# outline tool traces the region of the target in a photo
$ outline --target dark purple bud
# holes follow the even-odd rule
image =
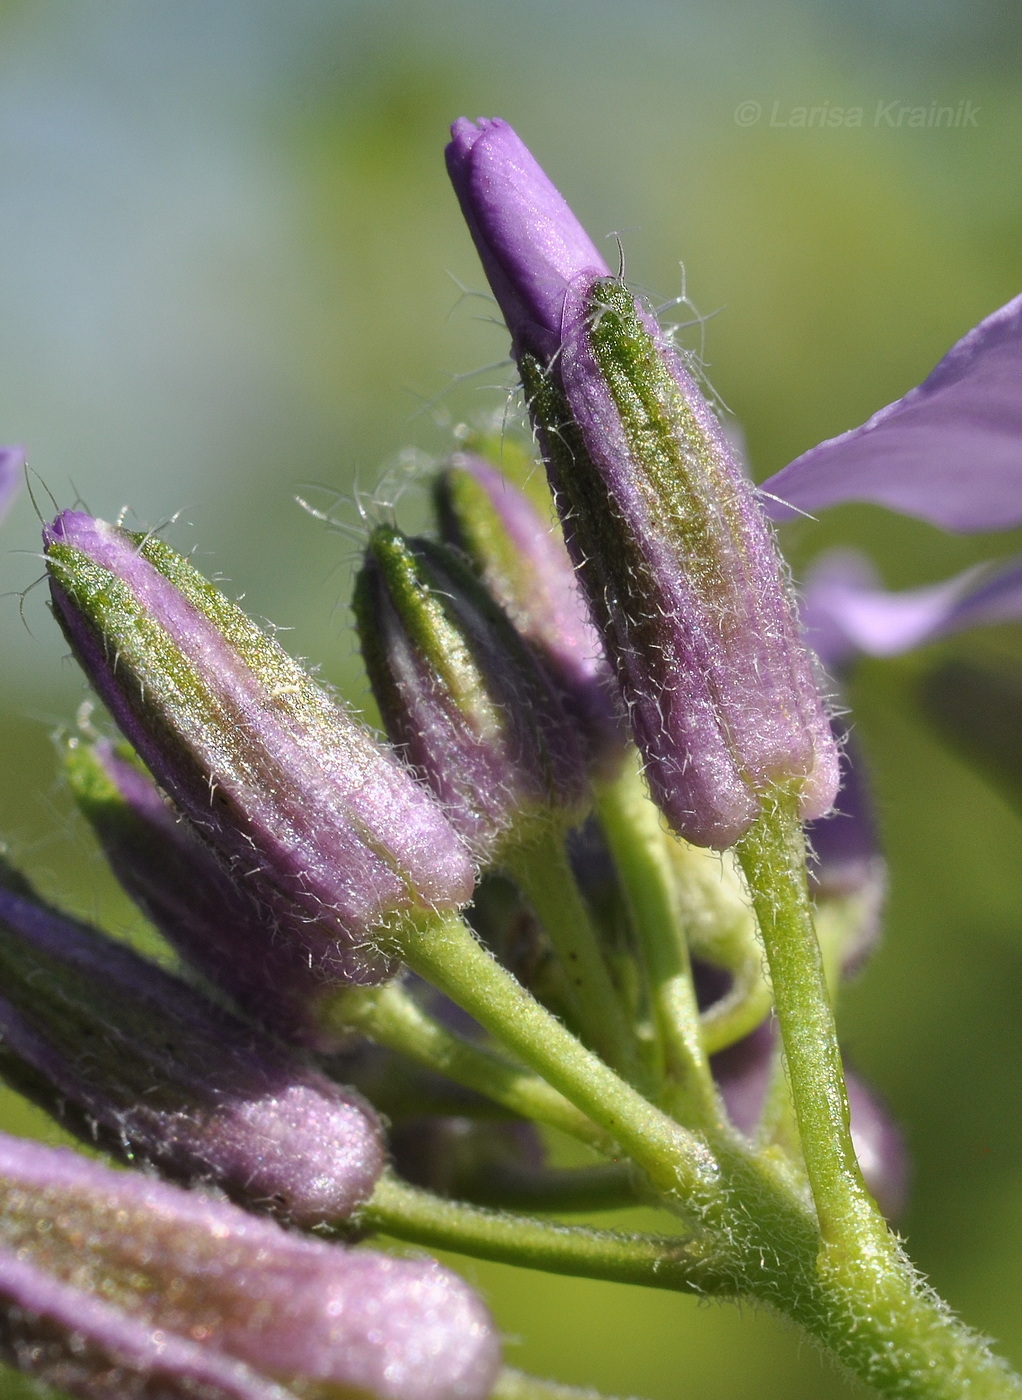
[[[612,675],[557,524],[541,515],[527,495],[485,459],[473,454],[458,454],[436,482],[436,497],[442,536],[465,554],[524,639],[532,646],[558,686],[569,714],[578,721],[598,769],[614,769],[621,760],[626,740],[622,714]]]
[[[846,1071],[851,1136],[864,1182],[888,1219],[896,1219],[907,1203],[908,1163],[901,1134],[874,1094],[852,1073]],[[771,1079],[775,1071],[776,1022],[771,1020],[763,1023],[747,1037],[712,1057],[713,1074],[732,1122],[746,1136],[755,1137]]]
[[[830,807],[836,787],[837,756],[820,696],[814,660],[807,650],[770,530],[731,446],[693,379],[651,318],[592,255],[592,245],[524,147],[500,124],[473,129],[462,121],[449,152],[457,190],[502,308],[509,309],[513,343],[569,548],[619,683],[653,794],[677,831],[694,843],[725,849],[742,836],[760,812],[765,793],[778,785],[798,788],[803,818],[819,817]]]
[[[585,765],[576,736],[552,684],[502,611],[456,551],[424,539],[406,539],[388,526],[375,529],[355,589],[354,606],[364,660],[388,735],[429,784],[456,829],[479,855],[490,857],[507,837],[519,837],[555,812],[570,815],[577,810],[586,786]]]
[[[22,478],[25,462],[25,450],[17,445],[9,447],[0,447],[0,521],[4,518],[18,491]]]
[[[376,944],[380,931],[399,918],[418,919],[460,906],[470,898],[475,873],[463,844],[425,789],[282,650],[181,558],[153,536],[136,536],[82,514],[66,511],[44,532],[54,608],[76,655],[124,733],[158,782],[198,830],[233,878],[248,887],[277,923],[282,937],[299,947],[318,971],[335,980],[380,982],[394,970]]]
[[[484,1306],[459,1278],[427,1259],[400,1259],[301,1238],[215,1199],[89,1162],[70,1152],[5,1138],[0,1144],[0,1291],[7,1319],[1,1331],[10,1356],[24,1369],[71,1386],[78,1395],[192,1397],[199,1394],[243,1400],[285,1400],[297,1393],[315,1400],[352,1393],[384,1400],[486,1400],[499,1368],[499,1343]],[[125,1373],[126,1386],[118,1389],[107,1381],[111,1364]]]
[[[115,941],[18,891],[0,884],[0,1072],[90,1143],[97,1142],[126,1159],[151,1163],[173,1179],[210,1181],[250,1208],[269,1210],[303,1226],[344,1219],[371,1194],[384,1162],[382,1131],[374,1110],[357,1094],[341,1088],[179,980]]]
[[[526,350],[547,361],[559,348],[565,287],[583,271],[605,277],[610,271],[564,200],[512,128],[500,119],[481,119],[475,124],[462,117],[452,125],[452,140],[446,151],[448,172],[487,277],[512,336],[516,355]]]
[[[328,1051],[337,1041],[321,1029],[317,1016],[317,1002],[331,985],[298,946],[281,938],[277,920],[246,884],[233,880],[188,822],[126,751],[118,751],[108,741],[71,740],[65,765],[74,797],[95,831],[106,857],[124,888],[182,958],[229,995],[246,1012],[288,1040]]]

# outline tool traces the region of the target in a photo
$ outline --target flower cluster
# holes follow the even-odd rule
[[[835,731],[830,692],[857,651],[890,654],[966,627],[1022,615],[1022,565],[1010,562],[907,595],[888,595],[858,557],[825,557],[795,596],[770,522],[846,500],[871,500],[955,530],[980,530],[1022,522],[1022,298],[995,313],[954,347],[923,385],[858,429],[808,452],[756,490],[678,350],[600,255],[511,127],[459,120],[446,156],[454,188],[507,326],[549,492],[530,454],[470,431],[434,478],[435,536],[408,538],[389,523],[372,530],[354,592],[356,632],[387,738],[377,736],[164,542],[69,510],[43,531],[54,616],[120,735],[107,738],[87,721],[66,745],[66,779],[119,881],[181,960],[174,974],[43,901],[17,869],[0,865],[0,1074],[92,1147],[137,1169],[127,1173],[81,1155],[9,1139],[0,1142],[0,1357],[73,1395],[266,1400],[367,1396],[385,1400],[542,1400],[565,1390],[502,1368],[497,1333],[481,1299],[439,1264],[357,1247],[368,1232],[534,1267],[768,1303],[880,1392],[909,1396],[1020,1395],[1019,1383],[921,1285],[887,1226],[905,1195],[905,1156],[881,1106],[841,1064],[832,1006],[841,978],[862,963],[878,930],[885,877],[863,777]],[[664,1210],[665,1234],[640,1235],[552,1222],[548,1216],[642,1202]],[[576,1140],[576,1166],[548,1165],[547,1128]],[[0,512],[16,487],[23,455],[0,450]]]

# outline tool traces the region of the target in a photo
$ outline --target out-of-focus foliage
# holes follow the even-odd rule
[[[366,695],[346,628],[350,573],[360,537],[354,490],[380,501],[402,486],[401,521],[421,523],[420,460],[401,449],[443,452],[453,423],[502,411],[509,382],[504,334],[492,324],[481,276],[442,171],[441,148],[454,115],[500,114],[513,122],[597,238],[618,231],[628,278],[663,303],[685,290],[708,319],[682,332],[686,345],[704,346],[712,384],[741,420],[758,477],[823,437],[850,427],[919,380],[957,336],[1022,288],[1022,93],[1018,12],[1005,3],[769,4],[497,0],[314,0],[65,5],[58,0],[0,3],[0,440],[28,442],[40,510],[82,498],[101,516],[128,506],[150,525],[182,512],[169,537],[246,594],[250,610],[294,631],[284,640],[358,698]],[[944,749],[916,711],[914,662],[864,664],[848,696],[878,788],[893,880],[886,945],[842,1010],[849,1057],[885,1094],[906,1130],[916,1166],[908,1245],[937,1288],[1022,1364],[1022,826],[990,788]],[[666,1295],[469,1264],[508,1336],[511,1364],[573,1382],[661,1400],[839,1396],[849,1389],[775,1322]],[[50,735],[85,695],[37,591],[0,606],[0,833],[49,893],[135,937],[143,931],[103,870],[56,779]],[[892,587],[924,583],[1022,541],[955,539],[876,510],[846,508],[787,531],[795,567],[840,538],[869,550]],[[33,504],[24,498],[4,527],[0,590],[21,591],[40,574]],[[877,104],[957,105],[969,101],[976,124],[952,130],[876,124]],[[862,126],[792,127],[793,109],[863,107]],[[5,1127],[56,1134],[10,1096],[1,1103]],[[296,493],[355,528],[331,533],[292,504]],[[760,119],[741,126],[735,111],[758,102]],[[1017,634],[1002,628],[998,647],[1022,653]],[[374,490],[388,461],[391,487]]]

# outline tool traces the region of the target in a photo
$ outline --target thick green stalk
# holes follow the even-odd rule
[[[779,791],[764,803],[763,813],[737,847],[765,944],[803,1154],[825,1242],[847,1245],[856,1253],[867,1240],[880,1249],[889,1247],[890,1234],[862,1181],[850,1135],[847,1097],[833,1011],[828,994],[821,953],[814,928],[806,878],[805,845],[794,792]]]
[[[721,1110],[701,1038],[699,1013],[692,980],[689,953],[675,894],[674,874],[665,845],[668,839],[659,810],[647,796],[643,779],[635,764],[630,760],[619,777],[597,789],[597,808],[640,944],[648,977],[656,1034],[666,1076],[671,1086],[668,1106],[684,1121],[699,1125],[719,1122]]]
[[[351,987],[340,990],[321,1004],[321,1016],[326,1026],[360,1031],[370,1039],[404,1055],[423,1066],[491,1098],[516,1115],[555,1127],[606,1154],[614,1151],[614,1140],[547,1083],[493,1052],[453,1032],[428,1015],[397,982],[378,987]]]
[[[483,948],[467,925],[458,916],[447,916],[421,926],[409,923],[393,931],[394,951],[426,980],[450,997],[614,1139],[650,1178],[659,1193],[697,1209],[719,1174],[716,1162],[703,1141],[653,1106],[575,1038]]]
[[[702,1294],[720,1285],[721,1277],[701,1245],[687,1239],[571,1226],[446,1200],[388,1176],[383,1176],[357,1217],[359,1225],[412,1243],[559,1274],[594,1278]]]
[[[619,995],[613,984],[587,907],[579,891],[564,848],[564,831],[552,822],[538,839],[533,835],[527,842],[512,844],[501,852],[501,859],[538,916],[561,961],[573,997],[584,1039],[609,1065],[632,1084],[642,1085],[644,1073],[633,1033]]]

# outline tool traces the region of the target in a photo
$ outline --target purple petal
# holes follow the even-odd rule
[[[608,267],[567,204],[513,129],[501,119],[480,119],[477,125],[462,117],[452,125],[452,140],[446,151],[449,174],[488,279],[518,349],[526,348],[546,360],[557,350],[565,294],[569,284],[583,272],[608,276]]]
[[[781,521],[839,503],[855,501],[876,503],[958,532],[1002,530],[1022,523],[1022,299],[1021,295],[986,318],[951,349],[922,384],[874,415],[867,423],[812,448],[762,484],[762,491],[778,499],[763,502],[772,518]]]
[[[207,1351],[235,1359],[304,1393],[335,1388],[389,1400],[485,1400],[500,1364],[498,1342],[486,1309],[462,1280],[430,1260],[397,1258],[302,1238],[216,1199],[106,1167],[64,1150],[4,1137],[0,1142],[0,1198],[8,1208],[0,1218],[0,1245],[88,1299],[98,1294],[115,1302],[118,1311],[176,1337],[201,1330]]]
[[[25,461],[25,450],[19,445],[9,447],[0,447],[0,522],[4,518],[17,493],[22,481]]]
[[[982,565],[936,585],[893,593],[880,588],[878,575],[866,557],[851,549],[827,552],[812,568],[804,588],[803,615],[810,641],[829,668],[841,668],[859,652],[879,656],[895,655],[971,627],[1016,620],[1022,616],[1022,559],[1016,559],[996,570]]]

